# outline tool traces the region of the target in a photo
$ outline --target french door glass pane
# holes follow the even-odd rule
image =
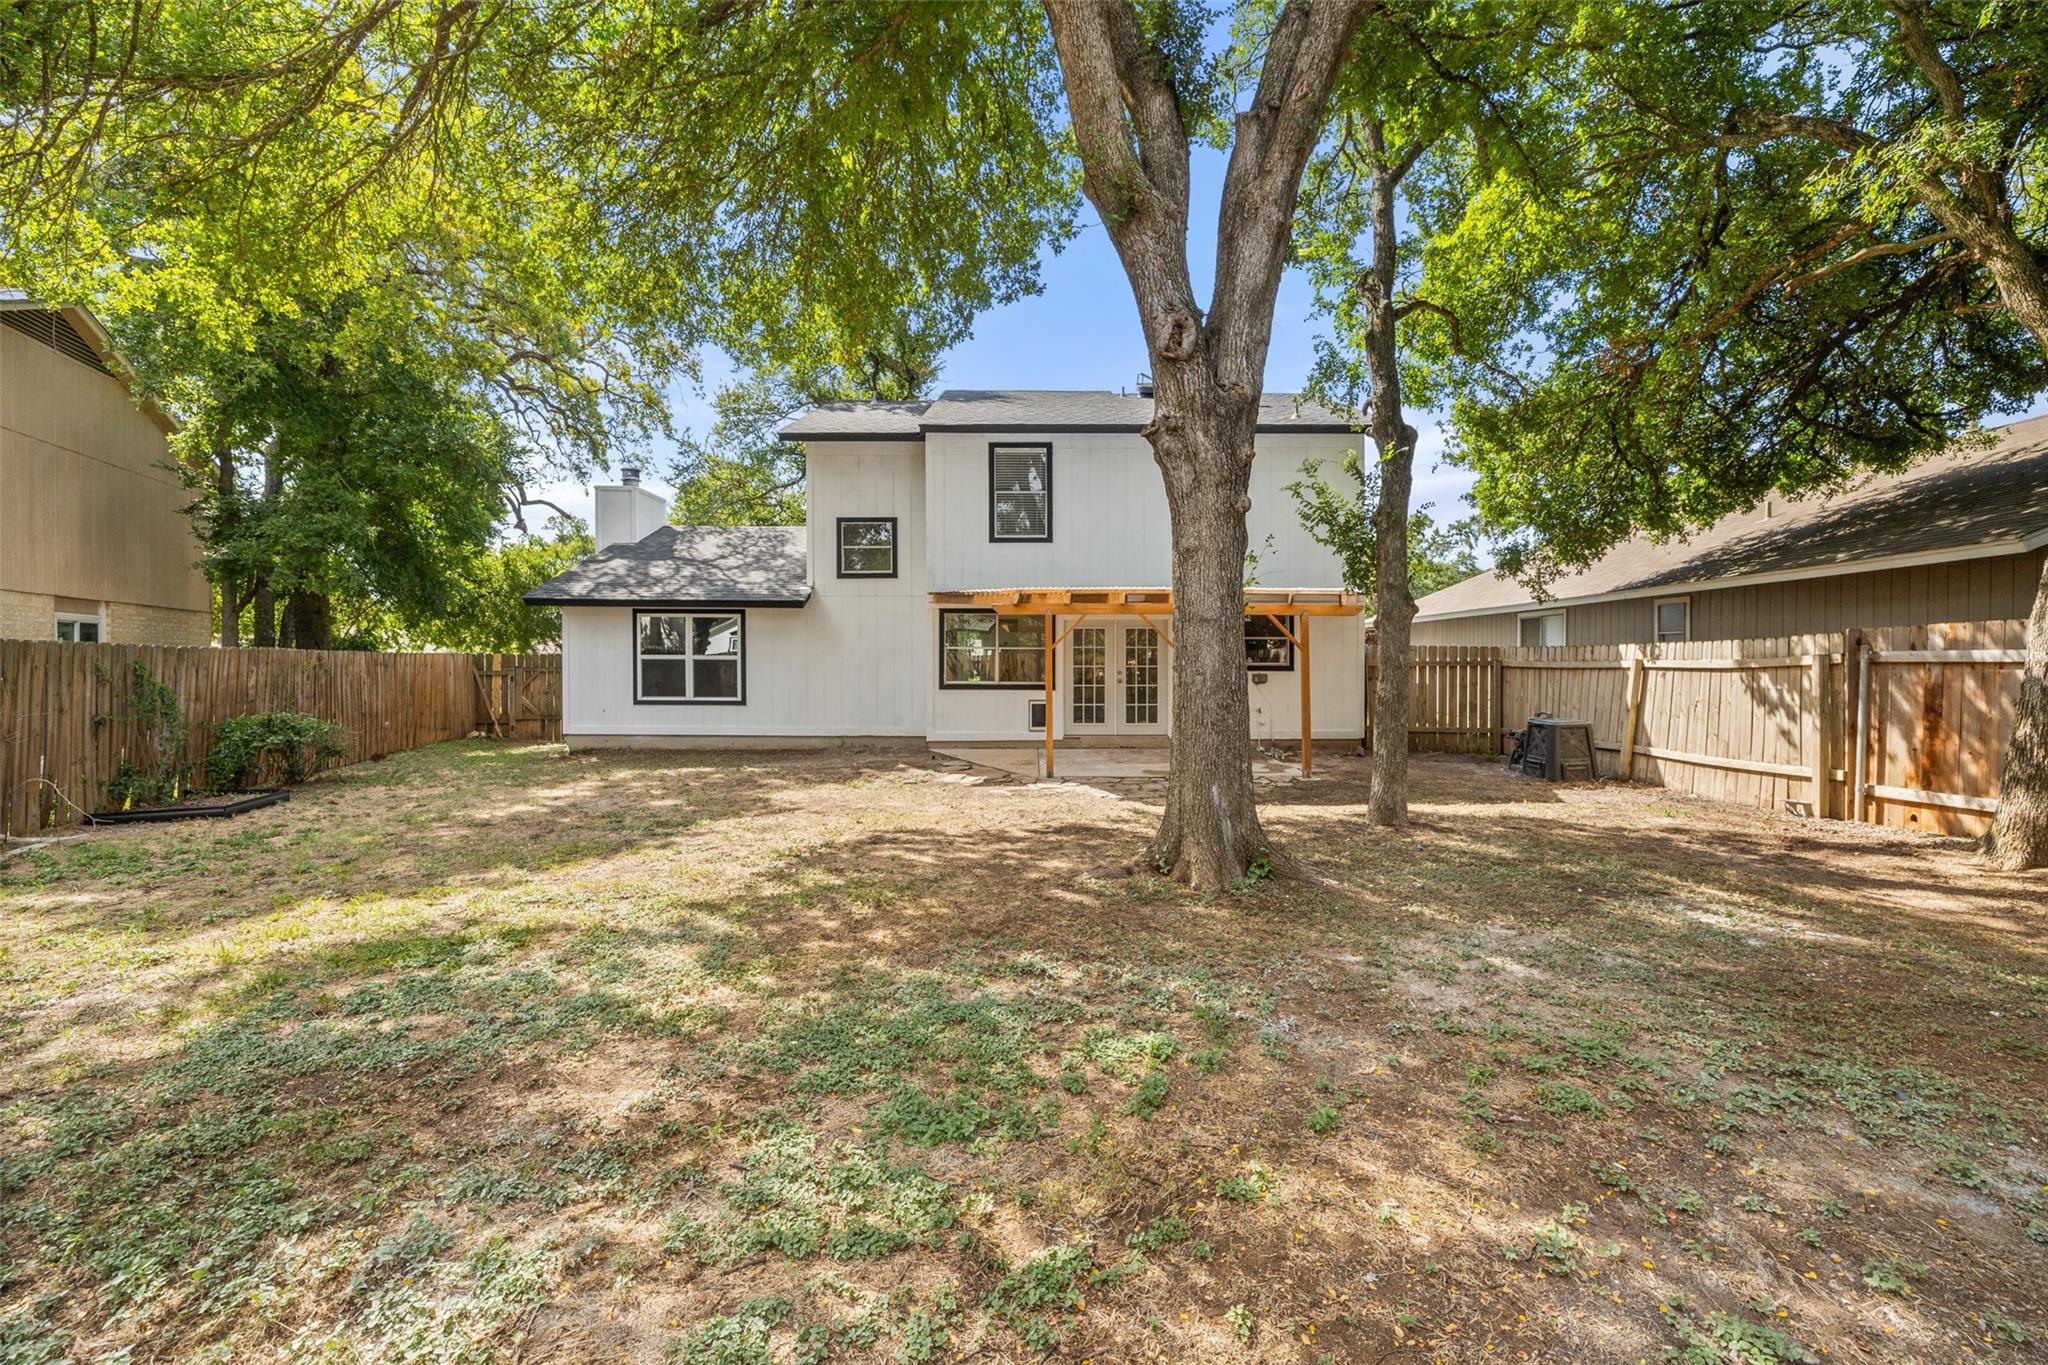
[[[1108,723],[1106,630],[1100,627],[1080,627],[1072,633],[1073,702],[1072,722],[1081,725],[1102,725]]]
[[[1124,632],[1125,673],[1124,694],[1125,723],[1137,725],[1158,724],[1160,713],[1159,641],[1150,629],[1133,629]]]

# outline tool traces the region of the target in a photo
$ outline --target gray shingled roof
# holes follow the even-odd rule
[[[1901,474],[1872,478],[1835,497],[1788,502],[1780,498],[1724,520],[1687,540],[1658,544],[1642,537],[1622,543],[1599,561],[1550,585],[1549,600],[1568,601],[1799,571],[1854,571],[1871,562],[2005,544],[2017,552],[2048,541],[2048,417],[2021,421],[1995,430],[1996,444],[1937,456]],[[1431,594],[1417,601],[1418,621],[1509,610],[1531,606],[1533,597],[1524,585],[1489,572]]]
[[[522,600],[533,605],[621,605],[666,606],[718,605],[801,606],[808,600],[807,538],[804,526],[758,527],[666,526],[635,542],[615,544],[583,559],[563,573],[525,594]]]
[[[780,434],[790,439],[915,439],[930,431],[1058,432],[1075,430],[1138,432],[1152,419],[1154,399],[1105,391],[1021,390],[947,390],[929,403],[846,403],[825,405],[783,427]],[[1261,398],[1260,431],[1352,432],[1357,425],[1340,414],[1287,393],[1267,393]]]
[[[790,439],[824,435],[852,438],[917,438],[921,435],[920,419],[929,404],[924,402],[844,402],[823,405],[782,427],[779,434]]]

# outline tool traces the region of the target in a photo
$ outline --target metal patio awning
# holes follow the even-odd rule
[[[1171,616],[1174,596],[1168,587],[1020,587],[1016,588],[933,591],[930,595],[933,604],[951,608],[976,608],[1004,615]],[[1333,589],[1273,589],[1247,588],[1245,606],[1247,615],[1280,616],[1353,616],[1363,614],[1364,604],[1361,594]]]

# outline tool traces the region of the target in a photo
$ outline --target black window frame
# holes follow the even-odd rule
[[[990,616],[996,618],[998,633],[1004,620],[1031,620],[1043,622],[1043,616],[1016,616],[1006,617],[987,608],[960,608],[943,608],[938,612],[936,658],[937,685],[942,690],[958,690],[972,692],[1021,691],[1044,692],[1046,687],[1044,680],[1021,682],[975,682],[971,681],[947,682],[945,671],[946,639],[946,621],[948,617],[960,615]],[[1057,691],[1057,664],[1055,660],[1053,666],[1055,691]],[[1042,656],[1044,651],[1041,645],[1035,652]],[[997,662],[997,670],[1000,675],[1000,653]]]
[[[726,706],[745,706],[748,698],[749,636],[746,610],[738,608],[682,606],[678,607],[637,609],[632,612],[631,635],[629,643],[634,705]],[[649,616],[665,616],[737,618],[739,623],[739,694],[736,698],[648,697],[643,695],[640,619]],[[684,659],[703,656],[682,655]]]
[[[1276,664],[1253,663],[1248,654],[1250,624],[1256,620],[1276,620],[1276,616],[1266,613],[1247,613],[1245,618],[1247,654],[1245,665],[1247,673],[1292,672],[1296,667],[1296,651],[1295,642],[1284,634],[1274,636],[1286,647],[1286,658],[1284,663]],[[1300,623],[1305,619],[1297,615],[1286,617],[1290,630],[1298,632],[1302,627]]]
[[[835,524],[835,561],[836,577],[843,579],[893,579],[898,577],[900,564],[900,530],[898,518],[893,516],[843,516],[837,518]],[[846,547],[843,538],[844,527],[849,523],[886,524],[889,528],[890,569],[886,572],[868,571],[848,571],[843,558]]]
[[[1049,442],[1002,441],[988,443],[988,491],[989,541],[993,544],[1032,544],[1053,542],[1054,506],[1053,445]],[[998,490],[996,486],[996,452],[1000,450],[1035,450],[1043,453],[1045,477],[1045,534],[1030,536],[997,534],[996,510]]]

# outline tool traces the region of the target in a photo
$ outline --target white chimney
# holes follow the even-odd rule
[[[601,550],[615,544],[636,542],[668,523],[668,501],[660,495],[640,485],[640,469],[632,464],[621,467],[619,485],[597,485],[594,490],[595,499],[594,536],[597,549]]]

